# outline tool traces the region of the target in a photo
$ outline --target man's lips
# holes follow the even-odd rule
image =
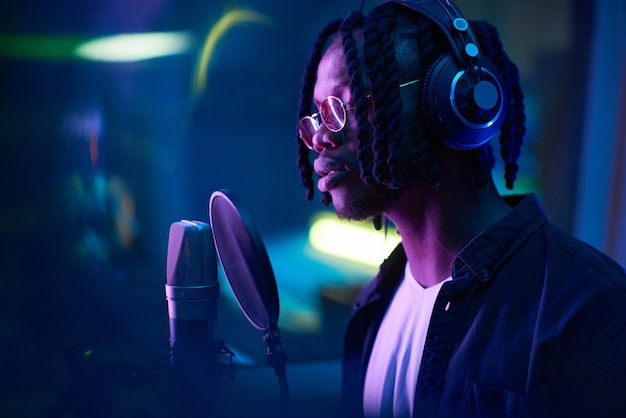
[[[318,189],[322,192],[327,192],[337,185],[345,176],[349,170],[345,165],[338,161],[329,159],[318,159],[314,161],[314,169],[319,176],[318,185]]]
[[[332,169],[329,173],[324,176],[319,178],[317,185],[318,185],[318,189],[322,192],[328,192],[333,188],[346,176],[348,172],[344,170],[336,171]]]

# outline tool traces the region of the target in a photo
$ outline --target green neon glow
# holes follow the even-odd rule
[[[392,249],[400,242],[399,234],[382,231],[376,231],[368,222],[349,222],[337,219],[335,214],[323,213],[315,217],[309,232],[309,240],[313,248],[323,253],[374,267],[378,266]]]
[[[34,35],[18,35],[0,34],[0,57],[20,59],[63,61],[75,59],[74,52],[77,47],[88,40],[89,38],[85,36]]]
[[[178,32],[165,32],[126,34],[118,34],[102,37],[47,35],[14,35],[0,34],[0,57],[37,60],[64,61],[79,59],[94,61],[117,62],[130,62],[190,52],[194,45],[194,41],[190,33],[183,31]]]

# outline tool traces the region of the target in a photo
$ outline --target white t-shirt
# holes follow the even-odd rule
[[[407,261],[404,277],[396,290],[389,307],[385,314],[375,340],[366,373],[363,402],[365,417],[412,417],[415,391],[427,332],[435,300],[444,282],[425,289],[413,278]]]

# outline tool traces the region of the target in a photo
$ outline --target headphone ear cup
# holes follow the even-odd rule
[[[479,147],[489,141],[499,130],[506,114],[506,103],[504,96],[502,79],[495,66],[485,59],[481,60],[475,71],[459,67],[453,55],[448,53],[438,58],[430,67],[424,79],[422,94],[422,110],[431,134],[448,147],[460,150],[467,150]]]

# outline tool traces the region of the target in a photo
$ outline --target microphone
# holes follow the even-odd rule
[[[202,222],[182,220],[171,224],[169,234],[167,258],[165,292],[168,309],[170,337],[170,362],[172,374],[173,394],[173,406],[177,417],[210,417],[217,409],[217,395],[220,375],[219,364],[219,342],[217,338],[217,324],[219,285],[217,278],[217,261],[210,226]]]

